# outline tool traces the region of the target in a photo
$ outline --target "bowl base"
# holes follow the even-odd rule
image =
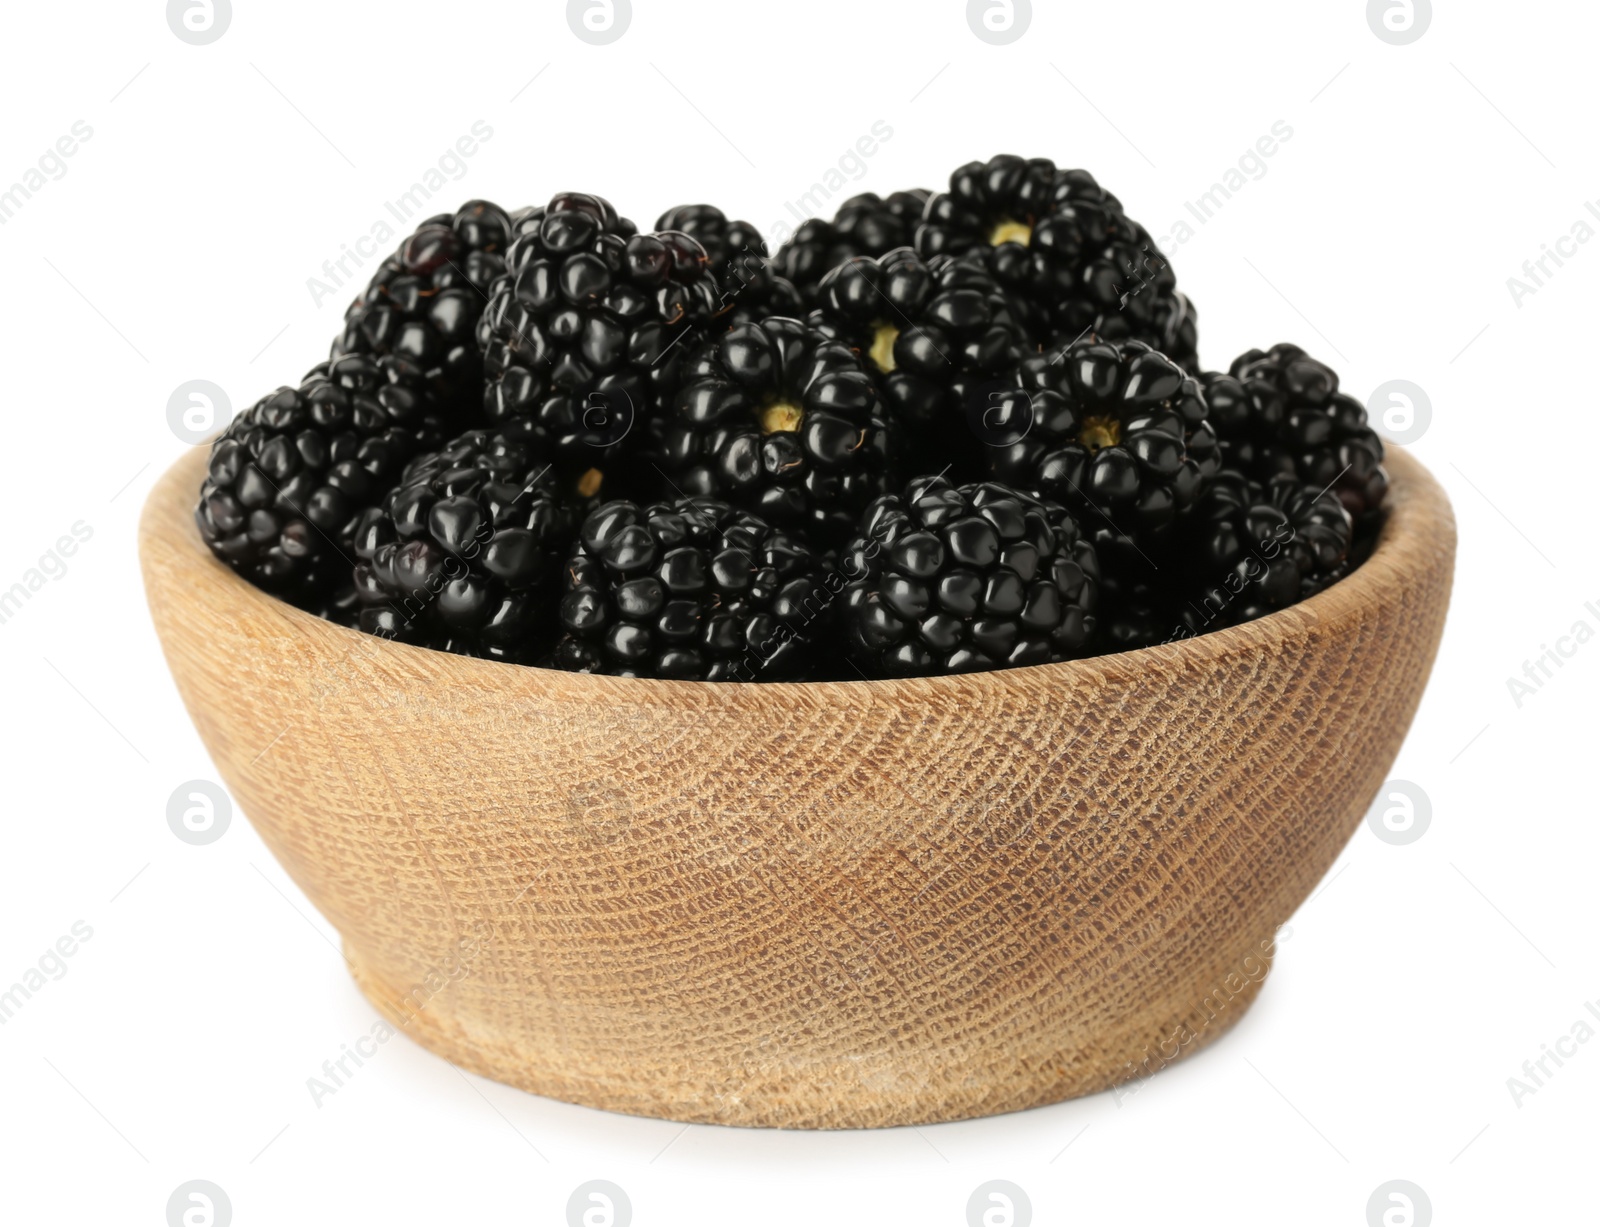
[[[783,1068],[695,1073],[684,1069],[580,1071],[571,1068],[558,1038],[532,1051],[525,1036],[493,1037],[471,1022],[472,1010],[458,1012],[449,984],[432,994],[419,986],[403,992],[344,942],[345,959],[358,988],[386,1021],[416,1043],[462,1069],[539,1096],[596,1109],[686,1123],[793,1129],[875,1128],[943,1123],[1031,1109],[1120,1087],[1118,1098],[1136,1094],[1144,1080],[1217,1040],[1237,1023],[1257,998],[1272,964],[1273,939],[1267,936],[1213,961],[1214,967],[1235,969],[1216,975],[1206,993],[1173,996],[1191,1003],[1158,1022],[1161,1008],[1153,1006],[1128,1019],[1114,1048],[1107,1033],[1096,1034],[1092,1053],[1063,1046],[1052,1061],[957,1070],[947,1061],[923,1070],[901,1056],[884,1053],[847,1054],[843,1061],[800,1074]]]

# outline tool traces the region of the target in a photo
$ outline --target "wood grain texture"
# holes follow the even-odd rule
[[[141,525],[142,564],[154,620],[182,696],[230,791],[295,881],[338,929],[361,989],[414,1039],[461,1066],[539,1094],[607,1109],[697,1122],[818,1128],[918,1124],[1017,1110],[1103,1089],[1192,1052],[1233,1023],[1261,986],[1275,929],[1305,899],[1361,820],[1394,759],[1432,666],[1448,603],[1456,534],[1447,498],[1419,463],[1392,449],[1393,511],[1376,555],[1350,578],[1304,604],[1252,624],[1159,648],[1073,663],[951,678],[814,684],[675,683],[570,675],[473,660],[381,641],[312,618],[253,589],[208,556],[190,518],[205,458],[196,448],[152,492]]]

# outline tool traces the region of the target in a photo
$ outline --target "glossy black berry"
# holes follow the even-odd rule
[[[840,619],[847,651],[868,677],[955,673],[1048,663],[1084,654],[1095,633],[1099,569],[1094,550],[1070,512],[995,482],[956,486],[941,476],[915,479],[903,493],[877,499],[862,517],[858,536],[843,550],[838,567],[846,580]]]
[[[1056,353],[1028,358],[1019,369],[1020,392],[1000,397],[988,420],[990,469],[999,480],[1036,491],[1079,512],[1090,531],[1146,540],[1167,530],[1200,496],[1205,479],[1219,468],[1218,450],[1199,383],[1166,357],[1141,343],[1083,342]]]
[[[475,429],[414,461],[380,507],[363,516],[354,534],[356,589],[363,605],[359,626],[370,633],[461,653],[528,662],[547,652],[554,639],[560,564],[572,546],[583,510],[590,504],[527,442]]]
[[[987,396],[1032,348],[1008,296],[985,270],[941,257],[927,262],[907,247],[879,257],[854,257],[835,267],[819,284],[816,320],[857,351],[876,380],[885,403],[904,428],[919,465],[931,472],[972,455],[969,417],[984,412]]]
[[[422,373],[397,358],[350,355],[314,367],[297,388],[282,387],[236,417],[214,443],[195,515],[201,535],[217,556],[260,587],[313,604],[326,599],[327,586],[353,567],[352,538],[360,514],[380,502],[409,461],[444,440],[453,423]]]
[[[688,235],[671,231],[645,236],[600,197],[569,193],[518,216],[505,276],[496,284],[481,323],[486,379],[484,408],[493,427],[534,440],[562,471],[605,473],[635,446],[674,389],[688,329],[708,322],[718,307],[718,288],[703,247]]]
[[[1181,530],[1184,596],[1174,634],[1196,634],[1258,618],[1312,596],[1346,575],[1352,542],[1352,519],[1336,494],[1305,485],[1294,476],[1276,476],[1263,483],[1229,470],[1215,478]]]
[[[1268,350],[1251,350],[1233,361],[1228,376],[1208,376],[1212,396],[1221,398],[1226,411],[1215,422],[1227,463],[1259,481],[1287,474],[1316,489],[1332,488],[1355,519],[1370,517],[1379,509],[1389,486],[1382,441],[1368,424],[1366,411],[1359,401],[1340,392],[1337,373],[1296,346],[1281,343]]]
[[[808,304],[816,305],[819,284],[834,267],[853,256],[875,257],[911,244],[930,192],[923,188],[894,192],[883,198],[875,193],[864,193],[845,200],[832,220],[812,219],[804,222],[778,252],[775,259],[779,273],[793,283]]]
[[[1047,348],[1093,337],[1110,341],[1137,340],[1148,343],[1188,369],[1195,369],[1195,319],[1192,306],[1177,292],[1175,274],[1144,228],[1126,216],[1119,201],[1085,171],[1061,169],[1048,159],[999,155],[986,162],[972,162],[952,172],[948,190],[930,198],[915,237],[916,250],[925,257],[948,254],[980,262],[1024,307],[1027,322],[1037,343]]]
[[[710,328],[725,329],[757,321],[768,316],[794,316],[802,314],[805,306],[795,286],[776,271],[765,239],[750,222],[728,219],[721,209],[709,204],[692,204],[673,207],[656,220],[656,231],[677,231],[688,234],[704,247],[717,283],[719,301]]]
[[[885,489],[890,441],[874,383],[849,347],[804,322],[779,317],[735,328],[705,344],[685,369],[682,385],[660,433],[658,462],[671,489],[681,494],[716,497],[756,512],[777,527],[806,531],[822,541],[847,537],[862,509]]]
[[[812,663],[817,632],[824,623],[835,592],[824,584],[816,555],[800,539],[773,529],[758,516],[711,498],[686,498],[647,506],[625,501],[608,502],[590,513],[565,568],[559,614],[564,633],[550,661],[556,667],[573,671],[697,681],[789,680],[803,676]]]
[[[444,395],[476,395],[483,373],[476,332],[492,284],[504,271],[504,258],[511,239],[512,219],[503,209],[487,201],[468,201],[453,214],[441,214],[424,221],[379,268],[364,291],[349,307],[343,330],[333,345],[332,358],[353,354],[400,357],[424,372]]]

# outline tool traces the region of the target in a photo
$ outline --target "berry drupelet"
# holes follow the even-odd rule
[[[985,389],[997,387],[1032,347],[1005,293],[984,269],[942,258],[927,262],[906,247],[879,257],[854,257],[834,268],[819,285],[816,320],[862,355],[890,410],[904,428],[908,439],[928,450],[938,434],[944,444],[942,459],[958,459],[969,412],[983,407]],[[940,467],[929,458],[923,462],[930,472]]]
[[[298,388],[282,387],[236,417],[213,445],[195,516],[201,535],[217,556],[260,587],[315,604],[326,599],[328,579],[353,566],[351,539],[361,513],[379,502],[412,458],[442,442],[450,428],[449,415],[441,412],[430,382],[405,361],[352,354],[312,368]]]
[[[1278,474],[1291,475],[1315,489],[1331,488],[1358,522],[1376,513],[1389,487],[1382,441],[1369,426],[1366,411],[1359,401],[1340,392],[1337,373],[1296,346],[1281,343],[1268,350],[1250,350],[1232,362],[1229,373],[1240,389],[1228,388],[1228,397],[1242,402],[1243,409],[1231,404],[1225,421],[1217,423],[1231,460],[1261,482]],[[1212,376],[1214,386],[1222,383],[1220,377]]]
[[[780,317],[738,327],[706,343],[688,364],[670,416],[662,422],[657,452],[661,471],[676,493],[715,497],[756,512],[776,527],[806,532],[819,541],[841,541],[849,535],[861,510],[885,489],[890,437],[873,381],[850,348],[807,323]]]
[[[1200,377],[1208,408],[1208,419],[1217,437],[1220,468],[1255,478],[1272,469],[1262,461],[1266,451],[1262,440],[1270,437],[1281,427],[1284,409],[1284,397],[1271,382],[1254,379],[1248,387],[1228,372],[1204,372]]]
[[[480,327],[486,372],[485,409],[492,426],[535,439],[562,471],[600,474],[628,451],[673,389],[685,331],[709,320],[718,307],[718,288],[702,245],[679,231],[643,236],[603,198],[566,192],[553,198],[547,206],[520,215],[507,259],[507,271],[494,288]]]
[[[998,443],[989,449],[990,470],[1000,481],[1034,490],[1086,516],[1085,523],[1097,534],[1107,528],[1142,542],[1162,533],[1198,498],[1206,478],[1218,469],[1218,451],[1198,382],[1162,354],[1141,343],[1082,342],[1053,354],[1030,357],[1019,368],[1020,391],[1001,398],[988,424]]]
[[[1295,477],[1280,475],[1261,483],[1230,470],[1216,476],[1183,527],[1182,559],[1188,588],[1187,600],[1179,612],[1183,634],[1195,634],[1252,620],[1310,597],[1345,575],[1352,543],[1352,519],[1337,496],[1305,485]]]
[[[728,219],[721,209],[709,204],[678,205],[656,220],[655,231],[679,231],[695,239],[705,250],[718,285],[719,303],[713,325],[725,329],[756,321],[769,316],[794,316],[803,314],[804,304],[794,285],[776,272],[766,241],[750,222]]]
[[[1192,306],[1176,290],[1176,277],[1144,228],[1127,217],[1116,197],[1105,191],[1087,171],[1059,169],[1048,159],[999,155],[986,162],[971,162],[952,173],[948,190],[930,199],[915,235],[916,250],[926,257],[949,254],[982,263],[1021,304],[1036,342],[1047,347],[1073,342],[1092,335],[1105,340],[1143,340],[1187,368],[1195,367],[1195,318]]]
[[[370,633],[472,655],[529,662],[549,649],[554,637],[554,611],[560,563],[572,545],[585,502],[562,487],[559,478],[528,443],[476,429],[413,461],[381,507],[365,513],[354,534],[355,584],[361,604],[360,627]]]
[[[1065,509],[994,482],[956,487],[940,476],[914,479],[902,495],[888,495],[874,502],[862,518],[859,535],[844,551],[839,565],[847,581],[841,611],[844,638],[852,658],[869,677],[944,674],[1047,663],[1083,654],[1094,634],[1099,572],[1094,549]]]
[[[818,287],[825,276],[841,262],[855,256],[875,257],[911,244],[930,192],[925,189],[910,189],[881,197],[875,193],[864,193],[845,200],[831,222],[813,218],[803,223],[775,257],[779,273],[792,282],[809,305],[816,304]]]
[[[569,671],[700,681],[787,680],[806,672],[814,649],[814,631],[832,596],[820,581],[818,558],[802,541],[770,527],[757,516],[712,498],[689,498],[646,506],[618,500],[597,507],[584,521],[578,545],[566,565],[566,582],[558,616],[565,631],[550,662]]]
[[[474,199],[452,214],[441,214],[424,221],[380,267],[364,291],[349,307],[343,330],[333,345],[332,358],[353,354],[400,357],[425,372],[442,393],[475,397],[482,378],[482,363],[475,333],[493,282],[503,273],[505,256],[511,237],[513,221],[498,205]]]

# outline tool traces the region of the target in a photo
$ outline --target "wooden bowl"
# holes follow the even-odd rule
[[[294,880],[341,933],[356,982],[387,1019],[452,1063],[538,1094],[611,1110],[697,1122],[816,1128],[902,1125],[998,1114],[1101,1090],[1194,1051],[1240,1017],[1270,967],[1273,933],[1322,877],[1375,798],[1416,709],[1440,639],[1451,581],[1456,531],[1447,498],[1420,463],[1392,449],[1393,510],[1374,556],[1348,579],[1301,605],[1245,626],[1142,651],[1057,665],[947,678],[810,684],[705,684],[589,677],[486,662],[392,643],[328,624],[263,594],[211,559],[190,517],[206,458],[197,448],[162,477],[140,525],[143,571],[155,623],[182,696],[229,789]]]

